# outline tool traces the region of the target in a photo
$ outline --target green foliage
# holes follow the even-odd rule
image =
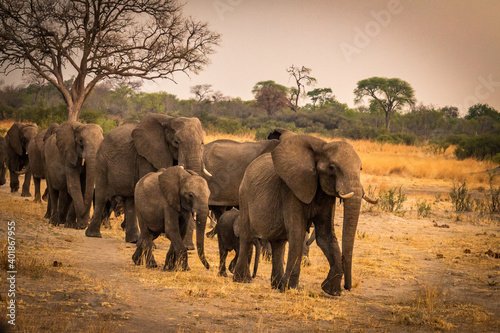
[[[461,183],[453,183],[453,188],[450,194],[450,198],[455,208],[455,211],[459,212],[466,211],[472,211],[474,203],[472,199],[471,201],[471,196],[468,192],[467,186],[467,182],[465,180]]]
[[[500,113],[495,109],[486,104],[479,104],[479,103],[472,106],[468,109],[468,114],[464,117],[467,119],[471,119],[483,116],[487,116],[496,121],[500,121]]]
[[[387,212],[391,212],[398,211],[402,208],[403,204],[407,199],[406,195],[402,193],[402,186],[398,187],[400,188],[395,187],[390,189],[386,192],[380,192],[380,206],[383,211]]]
[[[487,159],[493,159],[496,155],[500,153],[500,134],[495,135],[484,135],[466,138],[464,138],[458,142],[458,146],[454,153],[457,159],[461,160],[472,157],[480,160]]]
[[[485,199],[490,213],[500,212],[500,187],[496,187],[494,184],[494,179],[496,176],[493,172],[489,172],[489,189],[485,194]]]
[[[376,139],[377,142],[386,143],[398,144],[413,145],[417,144],[419,140],[417,136],[413,134],[409,133],[389,133],[387,134],[383,134],[379,135]]]
[[[119,125],[118,121],[113,120],[102,114],[97,110],[90,110],[88,109],[81,112],[80,117],[80,121],[86,123],[93,123],[99,125],[103,130],[104,135],[108,134],[114,128]]]
[[[431,205],[424,199],[422,200],[418,199],[416,205],[417,209],[417,213],[419,217],[425,217],[423,218],[430,216],[432,210]]]

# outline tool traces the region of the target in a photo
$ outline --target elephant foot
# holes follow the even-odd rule
[[[83,223],[77,223],[75,227],[75,229],[82,230],[87,228],[88,224],[89,223],[85,223],[81,222]]]
[[[76,228],[76,220],[72,220],[70,219],[66,221],[64,228]]]
[[[195,250],[195,246],[193,244],[190,244],[186,245],[187,250],[191,251],[194,250]]]
[[[330,277],[330,273],[329,275],[323,282],[321,286],[322,290],[328,294],[334,296],[340,296],[341,294],[341,285],[342,275],[338,274],[332,277]]]
[[[47,218],[45,219],[50,218],[50,213],[48,212],[46,212],[44,216],[44,218]]]
[[[235,269],[233,276],[233,281],[235,282],[246,283],[250,283],[252,279],[249,272],[239,272],[239,270]]]
[[[149,260],[148,260],[146,264],[146,268],[157,268],[158,266],[155,260],[153,259]]]
[[[85,235],[88,237],[93,237],[100,238],[102,237],[100,231],[98,230],[93,230],[89,228],[87,228],[85,232]]]
[[[137,249],[134,253],[132,257],[132,259],[135,265],[142,265],[142,254],[138,254],[139,250]]]
[[[219,271],[218,276],[223,277],[227,277],[228,276],[226,272],[227,271]]]
[[[34,200],[32,200],[36,203],[40,203],[41,202],[41,198],[40,194],[36,194]]]
[[[140,237],[138,236],[141,236],[137,233],[131,234],[127,234],[126,232],[125,241],[128,243],[137,243]]]
[[[47,189],[46,189],[42,197],[42,200],[47,202],[48,200],[48,193]]]
[[[124,220],[121,224],[120,227],[123,228],[121,229],[125,231],[126,229],[126,221]]]
[[[22,192],[21,195],[21,197],[31,197],[31,193],[29,192]]]

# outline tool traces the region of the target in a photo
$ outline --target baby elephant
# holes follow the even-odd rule
[[[175,166],[149,173],[139,180],[136,185],[134,194],[136,215],[140,225],[141,235],[137,245],[137,249],[132,257],[134,263],[138,265],[142,264],[142,256],[146,256],[146,268],[158,267],[152,254],[153,242],[161,233],[165,233],[167,238],[172,242],[166,257],[164,270],[172,270],[178,267],[182,270],[189,270],[187,259],[187,249],[183,243],[183,239],[186,234],[189,221],[194,218],[196,222],[197,250],[200,260],[208,270],[209,266],[204,253],[204,235],[208,211],[208,200],[210,193],[206,181],[195,173],[180,166]]]
[[[220,256],[220,265],[219,276],[227,276],[226,269],[226,258],[229,251],[235,250],[236,254],[229,266],[229,271],[232,272],[237,261],[239,253],[239,238],[237,235],[238,229],[239,209],[233,208],[230,210],[225,212],[220,218],[214,230],[218,237],[218,241]],[[255,278],[257,272],[260,254],[260,244],[257,238],[253,240],[256,250],[256,254],[252,278]]]

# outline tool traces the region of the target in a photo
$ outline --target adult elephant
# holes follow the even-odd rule
[[[23,197],[27,197],[31,196],[30,191],[31,173],[28,167],[29,162],[28,155],[28,143],[38,134],[38,128],[36,124],[24,124],[16,122],[10,128],[7,133],[5,138],[6,142],[7,162],[7,166],[9,170],[11,192],[17,192],[19,189],[19,180],[18,175],[24,173],[25,175],[25,179],[23,184],[21,196]]]
[[[322,289],[329,294],[338,296],[341,292],[341,280],[345,273],[345,288],[349,290],[352,285],[351,277],[352,253],[363,193],[360,180],[361,160],[350,144],[344,141],[329,142],[307,135],[296,135],[283,140],[271,153],[262,155],[252,162],[246,171],[240,189],[240,254],[235,269],[233,279],[238,282],[250,282],[248,258],[251,252],[252,239],[256,237],[269,240],[272,247],[272,263],[271,286],[284,291],[287,288],[297,288],[299,281],[301,256],[306,232],[314,222],[316,232],[316,241],[328,260],[330,267],[328,275],[322,284]],[[342,239],[342,255],[332,225],[332,221],[336,198],[341,198],[344,203],[344,215]],[[288,259],[285,272],[283,266],[286,240],[289,242]]]
[[[117,196],[122,197],[124,201],[124,212],[126,224],[126,241],[134,243],[140,238],[136,220],[134,202],[134,188],[139,179],[150,172],[156,172],[161,168],[165,168],[175,165],[180,165],[201,175],[205,169],[202,158],[203,154],[203,131],[199,119],[180,117],[176,118],[165,115],[150,113],[143,118],[140,123],[128,123],[114,129],[105,137],[97,154],[97,162],[98,174],[95,192],[95,208],[92,220],[85,234],[89,237],[101,237],[100,229],[103,213],[107,202]]]
[[[204,148],[203,159],[206,166],[212,175],[212,177],[207,177],[207,181],[211,194],[209,200],[209,206],[217,221],[228,207],[239,207],[239,187],[246,169],[254,159],[263,154],[271,151],[279,144],[280,140],[268,140],[257,142],[238,142],[224,139],[214,141],[206,144]]]
[[[49,128],[41,131],[29,142],[28,146],[29,168],[30,169],[35,187],[35,191],[34,202],[41,202],[41,194],[40,187],[41,179],[46,179],[45,172],[45,166],[44,143],[44,137],[48,137],[53,134],[55,130],[59,125],[56,123],[54,123],[49,126]],[[50,204],[47,206],[50,207]]]
[[[79,229],[84,229],[88,226],[90,209],[93,199],[96,174],[96,157],[97,151],[103,139],[103,132],[101,127],[95,124],[84,124],[74,121],[66,121],[55,129],[53,134],[45,136],[44,147],[46,166],[46,178],[49,191],[49,198],[52,209],[51,223],[55,225],[66,222],[66,227],[75,227]],[[66,215],[71,203],[72,206],[71,214]]]
[[[0,137],[0,186],[5,184],[6,182],[6,162],[7,158],[6,147],[6,142],[4,137]]]

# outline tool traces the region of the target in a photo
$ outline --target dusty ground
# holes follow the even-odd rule
[[[440,192],[445,200],[450,184],[444,181],[434,182],[416,179],[406,183],[409,197],[402,214],[388,214],[366,206],[360,219],[354,257],[353,289],[339,297],[330,297],[321,291],[320,285],[328,271],[326,260],[317,246],[313,243],[310,255],[312,265],[302,268],[300,289],[281,293],[269,287],[270,263],[261,261],[257,278],[251,284],[235,284],[231,278],[217,277],[218,253],[216,240],[206,239],[210,270],[205,270],[194,253],[190,253],[190,271],[173,273],[134,265],[131,259],[135,246],[123,242],[124,234],[118,227],[121,220],[112,219],[112,229],[103,229],[103,239],[86,238],[83,231],[50,226],[43,216],[46,205],[9,193],[8,184],[0,187],[0,243],[5,245],[8,221],[15,221],[18,266],[16,302],[17,306],[16,332],[164,332],[169,331],[244,332],[315,331],[394,332],[407,331],[424,332],[438,330],[486,332],[500,332],[500,260],[484,253],[489,250],[500,253],[500,229],[497,217],[454,213],[449,201],[435,202],[430,218],[417,218],[414,205],[418,197],[431,198]],[[404,181],[400,178],[365,176],[364,182],[384,187],[396,185]],[[158,263],[163,261],[169,244],[167,239],[159,237],[155,254]],[[7,299],[6,269],[1,267],[1,300],[4,305]],[[335,223],[339,237],[342,212],[339,206]],[[6,308],[2,306],[0,310],[4,321]],[[0,266],[4,266],[6,260],[4,252]]]

